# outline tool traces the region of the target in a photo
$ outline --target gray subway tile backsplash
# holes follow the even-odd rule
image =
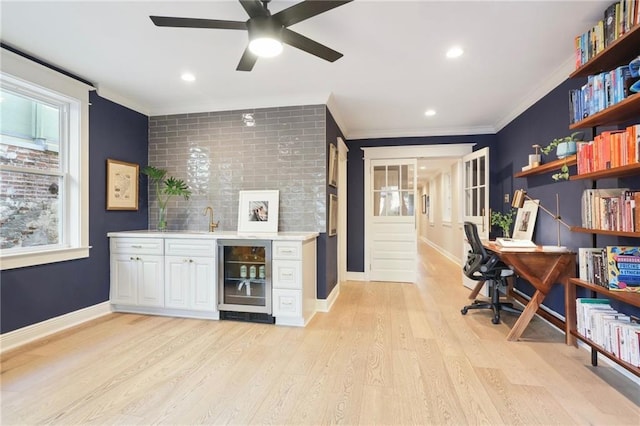
[[[166,169],[169,175],[186,180],[193,193],[189,201],[174,196],[168,206],[168,229],[208,230],[208,218],[202,214],[206,206],[214,207],[214,219],[220,221],[219,230],[237,231],[239,190],[269,190],[276,189],[280,190],[279,231],[311,231],[324,232],[326,224],[325,194],[326,190],[326,110],[324,105],[313,105],[158,116],[149,118],[149,164]],[[154,190],[149,188],[149,228],[154,228],[157,221],[158,208]],[[253,114],[255,127],[245,126],[242,114]]]

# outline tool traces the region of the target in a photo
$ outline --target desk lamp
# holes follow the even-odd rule
[[[526,190],[520,189],[514,192],[512,203],[512,208],[522,208],[526,199],[530,200],[536,204],[545,212],[553,217],[553,218],[557,223],[557,246],[561,248],[560,229],[560,224],[564,225],[567,229],[571,229],[569,225],[563,221],[559,213],[559,196],[556,192],[556,212],[555,214],[550,211],[542,205],[539,201],[535,200],[528,196]]]

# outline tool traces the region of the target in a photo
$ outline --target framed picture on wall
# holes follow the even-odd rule
[[[337,235],[338,210],[338,197],[334,194],[330,194],[329,207],[329,218],[328,235],[333,236]]]
[[[337,148],[335,144],[331,143],[330,145],[329,156],[328,179],[328,184],[334,187],[337,187],[338,177],[338,153]]]
[[[423,195],[422,196],[422,214],[426,214],[427,212],[427,195],[425,194]]]
[[[140,165],[112,159],[107,159],[106,176],[106,210],[131,210],[138,211],[139,169]]]
[[[253,191],[240,191],[239,196],[238,221],[238,233],[246,235],[267,234],[277,234],[278,230],[279,204],[279,190],[255,190]]]

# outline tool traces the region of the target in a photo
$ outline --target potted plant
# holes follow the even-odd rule
[[[570,135],[552,140],[546,147],[541,148],[541,152],[546,155],[550,154],[552,150],[556,149],[556,155],[558,159],[565,159],[577,152],[577,142],[582,140],[583,132],[575,132]],[[567,163],[565,161],[559,172],[552,175],[552,179],[557,181],[560,180],[569,180],[569,171]]]
[[[495,225],[499,227],[502,231],[503,237],[509,238],[511,226],[513,222],[516,210],[512,209],[505,213],[494,211],[491,214],[491,225]]]
[[[155,186],[155,192],[158,200],[159,212],[159,216],[157,226],[158,230],[163,231],[167,229],[166,210],[168,201],[173,196],[180,196],[187,200],[190,198],[191,192],[186,183],[181,179],[177,179],[172,176],[165,178],[168,171],[147,165],[140,171],[149,177],[150,183]]]

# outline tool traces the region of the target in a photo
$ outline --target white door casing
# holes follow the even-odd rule
[[[337,236],[338,240],[337,247],[337,260],[336,264],[338,268],[337,274],[338,280],[338,286],[341,282],[346,281],[347,239],[346,237],[347,233],[347,156],[348,148],[342,138],[337,137],[339,162],[338,165],[338,223]]]

